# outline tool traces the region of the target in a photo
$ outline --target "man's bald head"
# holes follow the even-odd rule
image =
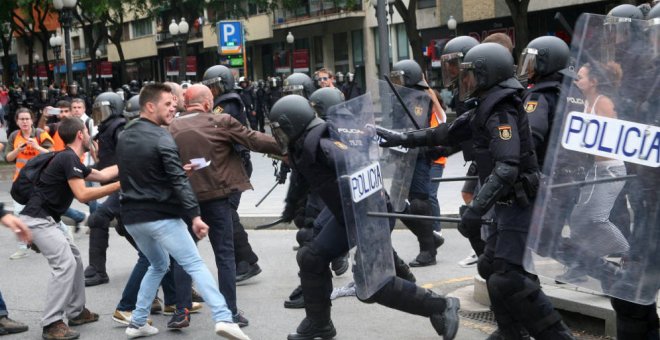
[[[172,90],[172,94],[176,97],[177,103],[177,111],[181,112],[184,111],[184,105],[183,90],[180,85],[174,82],[164,82],[165,85],[169,86]]]
[[[189,86],[185,93],[185,103],[186,111],[190,112],[193,111],[197,111],[210,112],[212,108],[213,104],[213,95],[209,87],[202,84],[196,84]]]

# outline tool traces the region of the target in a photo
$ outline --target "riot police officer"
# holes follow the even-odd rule
[[[345,81],[340,88],[344,94],[347,100],[354,98],[363,94],[364,92],[357,82],[356,83],[355,74],[351,72],[348,72],[345,77]]]
[[[278,100],[282,97],[281,80],[278,76],[272,76],[268,81],[268,101],[267,99],[268,107],[268,112],[274,104]]]
[[[521,104],[520,92],[524,89],[514,77],[513,58],[507,49],[496,43],[484,43],[469,50],[464,57],[459,76],[461,100],[478,99],[479,104],[470,115],[463,115],[450,127],[444,124],[435,129],[399,135],[383,132],[378,133],[385,139],[384,146],[399,145],[409,146],[435,144],[452,144],[461,139],[473,138],[474,154],[482,187],[461,216],[462,223],[473,228],[481,228],[483,215],[493,207],[496,216],[490,228],[485,253],[479,258],[478,267],[480,275],[486,279],[492,306],[499,328],[497,334],[493,334],[490,339],[522,339],[519,323],[536,339],[573,339],[572,334],[541,289],[535,276],[525,271],[522,264],[527,236],[531,220],[532,204],[538,184],[538,167],[526,114],[518,110]]]
[[[314,183],[311,189],[320,196],[326,206],[316,221],[323,224],[320,232],[315,239],[298,250],[297,259],[300,269],[299,275],[305,302],[306,317],[297,328],[295,333],[289,334],[288,339],[293,340],[321,338],[330,338],[336,336],[336,331],[331,320],[330,294],[332,289],[332,282],[329,264],[332,259],[348,250],[349,244],[335,167],[339,161],[336,157],[336,148],[349,149],[343,144],[334,142],[329,138],[328,124],[316,116],[313,109],[305,98],[297,95],[290,95],[282,98],[271,109],[269,116],[273,133],[281,147],[288,153],[290,163],[308,183]],[[436,331],[446,339],[453,339],[458,329],[458,318],[457,314],[460,304],[457,298],[445,298],[397,277],[390,277],[387,282],[364,302],[371,303],[376,302],[385,306],[413,314],[429,317]]]
[[[129,121],[139,116],[140,109],[139,100],[139,95],[134,95],[126,102],[123,115]]]
[[[268,94],[266,86],[263,80],[259,80],[257,83],[257,87],[255,92],[256,102],[256,114],[257,130],[261,132],[265,132],[265,117],[267,114],[268,109],[267,96]]]
[[[110,282],[106,270],[106,252],[108,247],[110,222],[116,218],[118,222],[118,230],[125,230],[119,216],[120,209],[119,192],[109,196],[88,218],[88,224],[90,228],[89,264],[85,271],[85,286],[93,286]],[[97,97],[92,110],[92,118],[99,123],[98,132],[95,138],[98,143],[98,157],[97,168],[101,170],[107,167],[117,164],[116,147],[119,135],[127,122],[123,115],[124,111],[124,101],[118,94],[111,92],[104,92]]]
[[[313,81],[310,77],[303,73],[293,73],[285,79],[282,88],[282,92],[284,96],[294,94],[309,98],[316,89],[314,85]]]
[[[239,95],[234,91],[235,86],[234,77],[230,69],[223,65],[215,65],[206,70],[204,74],[202,83],[210,88],[214,97],[214,103],[213,111],[216,113],[227,113],[237,120],[243,125],[247,127],[248,123],[243,101]],[[237,210],[240,203],[241,193],[231,194],[229,199],[232,207],[232,217],[234,225],[234,246],[236,265],[236,282],[241,282],[261,273],[261,269],[257,263],[259,258],[254,252],[248,240],[248,236],[241,222]],[[250,151],[243,145],[236,144],[235,149],[242,157],[245,169],[249,178],[252,173],[252,163],[250,159]]]

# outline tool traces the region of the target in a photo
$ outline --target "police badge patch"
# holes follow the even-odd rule
[[[511,126],[509,125],[500,125],[502,126],[498,126],[499,134],[499,135],[502,140],[510,140],[512,136],[511,130]]]
[[[339,149],[343,150],[347,150],[348,148],[348,146],[343,143],[339,141],[334,141],[334,143]]]
[[[213,113],[216,114],[220,114],[224,111],[222,107],[221,106],[217,106],[213,109]]]
[[[527,113],[531,113],[535,111],[538,105],[538,102],[536,101],[530,101],[525,104],[525,110]]]
[[[423,108],[420,106],[415,106],[414,109],[415,115],[420,116],[422,116],[423,112]]]

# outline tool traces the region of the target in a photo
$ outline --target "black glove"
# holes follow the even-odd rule
[[[404,134],[394,131],[386,129],[381,127],[377,127],[376,130],[377,135],[380,137],[379,146],[384,147],[390,147],[399,146],[406,142],[407,136]]]
[[[280,166],[279,171],[277,175],[277,180],[278,184],[285,184],[287,178],[287,174],[290,172],[290,168],[282,161],[281,165]]]
[[[467,238],[471,238],[481,234],[480,233],[482,222],[482,216],[478,214],[468,205],[463,205],[459,208],[459,212],[461,217],[461,222],[459,223],[457,228],[462,235]]]
[[[295,204],[289,204],[288,201],[285,205],[284,211],[282,212],[281,217],[283,220],[283,222],[290,223],[293,221],[296,216],[296,209],[297,211]]]

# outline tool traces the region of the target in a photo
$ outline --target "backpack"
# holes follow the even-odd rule
[[[40,154],[30,159],[20,171],[18,176],[12,185],[10,192],[12,198],[18,203],[22,205],[26,205],[33,193],[34,189],[37,185],[43,171],[58,152],[50,152],[46,153]]]

